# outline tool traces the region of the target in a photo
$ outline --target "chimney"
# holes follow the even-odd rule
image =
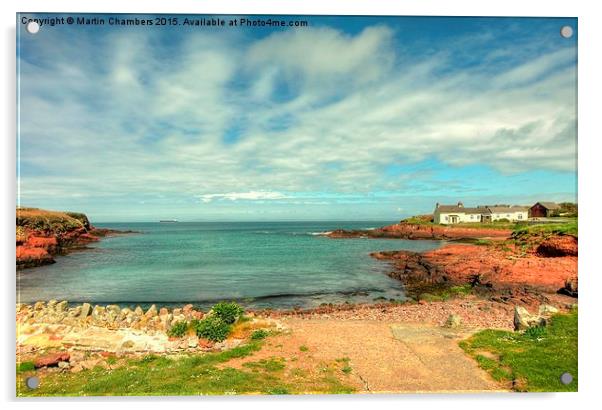
[[[458,203],[458,207],[463,208],[464,207],[462,202],[460,200]]]
[[[437,201],[436,205],[436,209],[439,208],[440,205]]]

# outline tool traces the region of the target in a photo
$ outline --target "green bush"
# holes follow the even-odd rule
[[[267,331],[263,329],[258,329],[260,330],[255,330],[251,335],[251,340],[260,340],[264,339],[269,335],[268,331]]]
[[[168,332],[168,336],[173,337],[183,337],[187,332],[188,327],[188,323],[185,321],[177,321],[171,328]]]
[[[543,326],[534,326],[527,329],[526,329],[524,333],[525,335],[534,339],[538,339],[542,337],[546,334],[546,328]]]
[[[27,362],[22,362],[17,364],[17,372],[23,372],[36,370],[35,369],[34,363],[30,361],[25,361]]]
[[[244,309],[235,302],[220,302],[212,307],[213,313],[222,320],[225,324],[232,324],[244,313]]]
[[[223,321],[219,316],[215,315],[211,315],[198,322],[196,329],[197,335],[202,338],[205,338],[212,341],[219,342],[225,340],[231,331],[231,325]]]

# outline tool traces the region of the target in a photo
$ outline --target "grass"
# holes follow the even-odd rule
[[[566,222],[560,223],[546,223],[531,225],[525,225],[519,226],[513,231],[512,238],[519,238],[526,235],[544,235],[544,236],[556,234],[565,235],[571,235],[578,237],[578,218],[572,218]]]
[[[517,391],[541,392],[578,391],[578,338],[578,316],[576,310],[568,314],[555,315],[547,327],[536,328],[520,333],[496,330],[484,330],[461,342],[460,346],[477,361],[482,368],[490,373],[493,378],[510,386]],[[565,385],[560,382],[560,377],[565,372],[570,373],[574,379],[569,385]]]
[[[460,285],[456,286],[450,286],[443,284],[436,285],[423,289],[427,291],[421,293],[418,297],[419,300],[423,300],[428,302],[439,301],[446,301],[455,298],[462,297],[468,295],[472,292],[472,286],[469,284]]]
[[[172,358],[166,356],[148,355],[138,359],[127,359],[123,366],[112,370],[99,367],[77,373],[62,372],[39,375],[41,380],[40,387],[32,391],[25,387],[25,379],[35,373],[29,369],[17,373],[17,396],[65,396],[194,395],[256,394],[349,393],[354,390],[342,382],[336,375],[335,368],[314,374],[288,369],[284,358],[270,358],[247,363],[240,369],[227,366],[230,360],[250,356],[261,348],[261,341],[252,341],[248,344],[223,352]]]
[[[81,214],[56,211],[51,211],[34,208],[16,208],[16,226],[36,230],[49,231],[55,233],[63,233],[78,228],[85,227],[87,219],[85,215]]]

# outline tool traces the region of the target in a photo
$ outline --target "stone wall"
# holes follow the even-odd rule
[[[60,301],[52,300],[47,302],[37,302],[33,305],[17,304],[17,323],[38,323],[61,324],[78,327],[96,326],[111,329],[126,328],[166,332],[177,322],[203,318],[204,313],[193,309],[193,305],[187,305],[182,308],[170,309],[163,307],[158,310],[155,304],[145,311],[139,306],[134,309],[122,308],[118,305],[94,306],[88,303],[70,307],[67,301]]]

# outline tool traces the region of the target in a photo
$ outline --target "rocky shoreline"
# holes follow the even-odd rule
[[[402,222],[401,223],[364,231],[336,230],[326,235],[332,238],[383,238],[445,240],[453,241],[437,249],[425,252],[397,251],[373,252],[371,257],[381,260],[388,261],[392,266],[389,276],[402,282],[408,295],[417,300],[433,300],[454,287],[469,288],[471,292],[483,298],[504,303],[529,305],[549,302],[551,294],[560,293],[574,298],[578,296],[577,262],[578,258],[578,241],[575,236],[559,234],[534,234],[518,239],[513,237],[512,231],[506,229],[462,227]]]
[[[345,230],[341,229],[330,232],[324,235],[333,238],[378,238],[424,240],[467,240],[487,238],[491,238],[506,239],[513,231],[506,229],[492,228],[451,227],[442,225],[420,224],[402,222],[400,223],[386,226],[370,230]]]

